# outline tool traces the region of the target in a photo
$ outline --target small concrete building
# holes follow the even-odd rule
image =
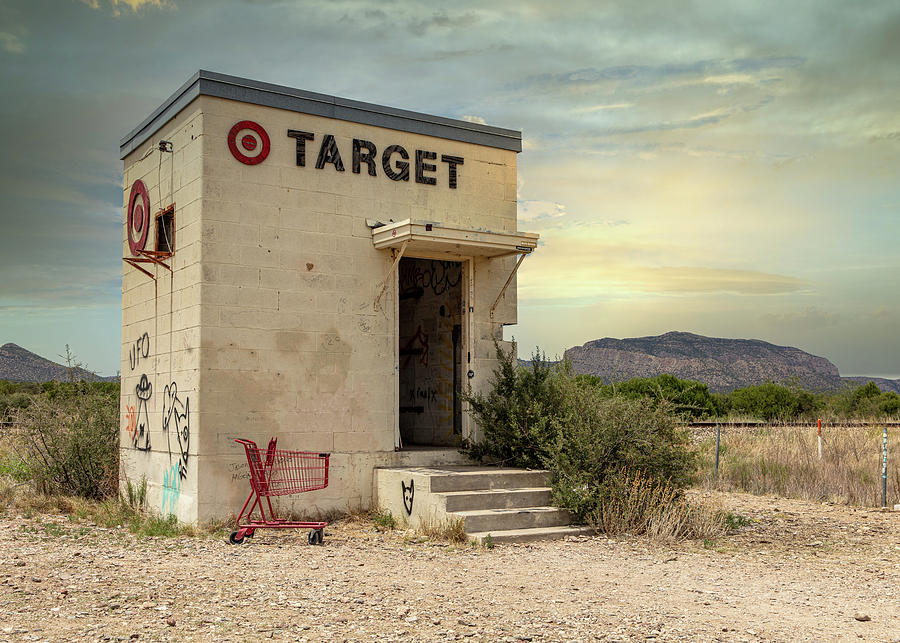
[[[246,437],[264,446],[277,435],[279,448],[332,452],[329,488],[290,498],[294,509],[306,513],[371,505],[374,468],[386,466],[429,466],[462,462],[458,447],[478,434],[458,393],[470,385],[476,390],[486,388],[495,365],[495,340],[504,346],[502,326],[516,323],[516,267],[537,246],[537,235],[517,231],[517,153],[522,149],[520,132],[343,99],[200,70],[121,141],[124,176],[121,439],[122,482],[147,480],[149,507],[192,523],[236,512],[250,490],[245,450],[232,440]]]

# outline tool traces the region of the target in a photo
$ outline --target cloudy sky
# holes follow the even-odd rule
[[[526,354],[537,344],[551,355],[594,338],[646,336],[676,330],[792,345],[833,360],[843,374],[900,376],[900,3],[893,0],[853,3],[837,0],[667,2],[408,2],[241,0],[0,0],[0,189],[2,196],[0,343],[11,341],[53,359],[68,343],[86,365],[107,375],[119,370],[122,207],[118,140],[200,68],[361,100],[523,130],[524,149],[519,158],[519,229],[541,233],[543,245],[521,266],[519,325],[510,329]]]

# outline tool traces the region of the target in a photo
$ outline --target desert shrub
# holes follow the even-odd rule
[[[485,394],[467,394],[473,415],[483,433],[482,440],[470,446],[469,455],[478,460],[488,459],[515,466],[549,468],[555,504],[569,509],[578,521],[600,524],[597,513],[616,501],[613,492],[628,470],[679,495],[696,469],[696,457],[686,431],[680,428],[680,420],[667,400],[642,396],[631,398],[612,392],[591,379],[575,376],[566,362],[550,366],[538,352],[527,367],[517,368],[511,355],[497,348],[499,364],[494,374],[490,391]]]
[[[28,406],[17,410],[15,418],[23,451],[21,456],[36,488],[41,493],[71,495],[97,499],[116,493],[118,484],[118,390],[95,386],[86,382],[56,383],[41,395],[35,395]]]
[[[776,420],[785,421],[796,419],[798,415],[800,404],[794,392],[789,387],[769,382],[765,384],[737,389],[730,394],[730,405],[733,412],[754,417],[761,420],[770,421]]]
[[[610,496],[610,484],[621,478],[623,469],[657,481],[680,490],[689,483],[696,466],[696,457],[687,432],[679,427],[679,419],[665,403],[646,398],[605,397],[590,389],[571,386],[566,390],[564,411],[551,420],[557,432],[545,465],[550,469],[554,501],[570,510],[577,519],[585,522]]]
[[[633,378],[610,388],[617,394],[634,399],[646,398],[658,402],[666,402],[674,413],[685,420],[702,419],[717,415],[717,408],[714,398],[709,392],[708,385],[698,381],[684,380],[669,374],[663,374],[649,378]]]
[[[589,524],[608,535],[646,535],[657,540],[698,539],[714,539],[724,534],[730,526],[727,514],[688,500],[677,488],[661,480],[625,470],[613,476],[608,476],[603,486],[604,502],[597,505],[587,516]]]
[[[506,353],[497,345],[496,350],[499,363],[492,376],[490,391],[486,394],[466,392],[464,399],[470,403],[470,412],[484,433],[481,441],[469,445],[469,456],[479,461],[488,460],[509,466],[540,468],[545,467],[556,428],[553,419],[563,411],[563,394],[560,383],[574,379],[568,363],[550,364],[538,350],[527,367],[519,367],[512,352]]]

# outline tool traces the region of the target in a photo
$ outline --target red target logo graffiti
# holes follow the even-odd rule
[[[259,164],[267,158],[270,150],[270,140],[264,128],[256,122],[244,120],[237,123],[230,130],[227,139],[229,149],[234,157],[243,164],[252,165]]]
[[[127,216],[128,242],[132,255],[136,256],[145,248],[150,224],[150,204],[147,188],[141,180],[136,180],[132,187],[128,204]]]

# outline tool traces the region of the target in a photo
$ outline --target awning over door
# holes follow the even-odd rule
[[[535,233],[517,232],[495,232],[465,228],[440,224],[407,220],[377,227],[372,230],[373,243],[376,249],[399,249],[405,246],[404,255],[411,256],[420,254],[429,257],[446,255],[447,259],[464,256],[493,257],[517,254],[528,254],[536,248],[539,236]]]

